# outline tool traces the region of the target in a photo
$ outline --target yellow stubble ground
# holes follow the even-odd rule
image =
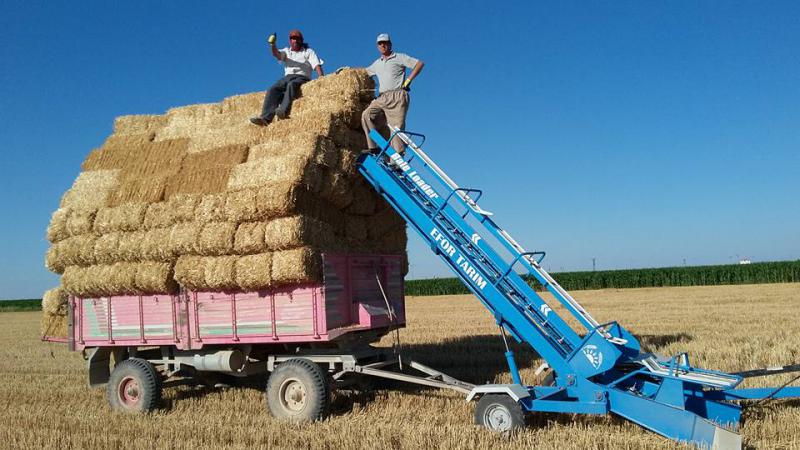
[[[680,446],[626,421],[608,416],[534,414],[527,429],[510,437],[499,436],[473,425],[474,406],[454,392],[407,388],[381,389],[371,395],[340,391],[334,394],[331,417],[320,423],[297,425],[276,421],[267,412],[262,392],[254,382],[248,388],[212,389],[183,387],[166,389],[161,408],[153,414],[133,416],[110,412],[104,390],[87,388],[85,364],[79,354],[67,352],[63,345],[41,343],[38,339],[39,312],[0,314],[0,448],[196,449],[293,448],[352,449],[377,448],[496,448],[597,449],[675,448]],[[733,371],[800,361],[800,284],[761,285],[580,291],[572,293],[601,322],[616,320],[631,330],[648,350],[670,355],[687,350],[694,366]],[[408,327],[401,331],[402,354],[471,383],[510,382],[503,355],[503,345],[490,314],[472,296],[408,297],[406,307]],[[745,445],[752,448],[800,448],[800,400],[780,400],[745,409],[741,431]],[[531,384],[541,360],[523,345],[515,345],[523,378]],[[789,379],[788,375],[747,380],[745,386],[779,385]],[[380,344],[388,346],[393,339],[387,336]]]

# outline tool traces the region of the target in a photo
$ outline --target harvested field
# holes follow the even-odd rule
[[[338,392],[333,395],[333,416],[320,423],[298,426],[277,421],[266,411],[263,393],[255,379],[251,387],[220,390],[184,387],[167,389],[160,411],[144,417],[110,413],[103,389],[89,389],[86,384],[86,364],[78,353],[68,353],[64,345],[40,343],[37,334],[40,312],[0,313],[0,438],[6,447],[23,449],[104,448],[148,449],[155,448],[193,449],[300,448],[325,449],[443,448],[562,449],[655,449],[684,448],[625,421],[606,416],[535,415],[531,420],[531,427],[507,439],[472,425],[474,405],[465,403],[459,394],[427,390],[379,390],[373,395]],[[727,370],[739,370],[781,363],[800,362],[800,327],[797,323],[800,283],[789,284],[580,291],[572,292],[600,321],[617,320],[638,335],[646,349],[668,354],[686,350],[698,366]],[[408,327],[400,332],[404,355],[473,383],[510,381],[502,353],[502,344],[490,314],[472,296],[412,297],[407,300]],[[800,448],[800,400],[783,400],[745,409],[742,431],[746,448]],[[523,378],[530,382],[540,361],[530,352],[517,347]],[[748,386],[775,385],[787,379],[779,376],[772,379],[753,379]],[[382,344],[388,346],[392,336],[387,336]]]

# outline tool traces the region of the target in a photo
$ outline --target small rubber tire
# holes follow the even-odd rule
[[[509,396],[504,394],[489,394],[481,397],[477,404],[475,411],[475,423],[496,432],[503,433],[508,433],[516,431],[525,426],[525,414],[519,403]]]
[[[107,388],[107,397],[110,405],[114,410],[129,413],[149,412],[157,409],[162,397],[162,387],[161,376],[152,364],[145,360],[138,358],[131,358],[116,364],[110,376]]]
[[[319,365],[307,359],[297,358],[280,363],[270,375],[267,384],[265,395],[268,408],[271,414],[276,418],[299,422],[311,422],[323,419],[328,413],[331,395],[327,375]]]

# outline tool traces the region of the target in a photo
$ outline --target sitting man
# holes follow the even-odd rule
[[[281,120],[289,115],[293,99],[298,95],[300,86],[310,80],[312,68],[320,78],[324,75],[322,67],[324,63],[308,45],[304,42],[302,33],[298,30],[289,31],[290,46],[278,51],[275,42],[277,37],[274,33],[268,37],[268,41],[271,47],[272,55],[284,66],[285,76],[274,84],[268,91],[264,101],[261,115],[250,119],[253,124],[264,126],[270,123],[276,114]]]

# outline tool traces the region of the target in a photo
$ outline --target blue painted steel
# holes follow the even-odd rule
[[[373,130],[369,136],[383,148],[378,155],[362,155],[358,160],[358,170],[419,235],[493,315],[497,323],[518,341],[528,343],[556,373],[553,386],[525,386],[532,395],[519,403],[529,411],[599,414],[612,412],[672,439],[709,447],[724,442],[737,442],[738,435],[717,425],[738,426],[741,408],[721,401],[774,397],[800,396],[800,388],[730,389],[741,382],[742,377],[691,367],[685,354],[666,359],[642,352],[638,340],[617,322],[600,324],[539,265],[545,252],[527,252],[493,221],[489,213],[476,204],[483,191],[457,186],[409,137],[425,137],[415,133],[394,131],[388,140]],[[514,269],[519,265],[548,290],[583,327],[577,332],[541,298]],[[514,383],[522,384],[513,353],[508,348],[505,354]],[[408,143],[404,153],[398,153],[388,144],[396,134]]]

